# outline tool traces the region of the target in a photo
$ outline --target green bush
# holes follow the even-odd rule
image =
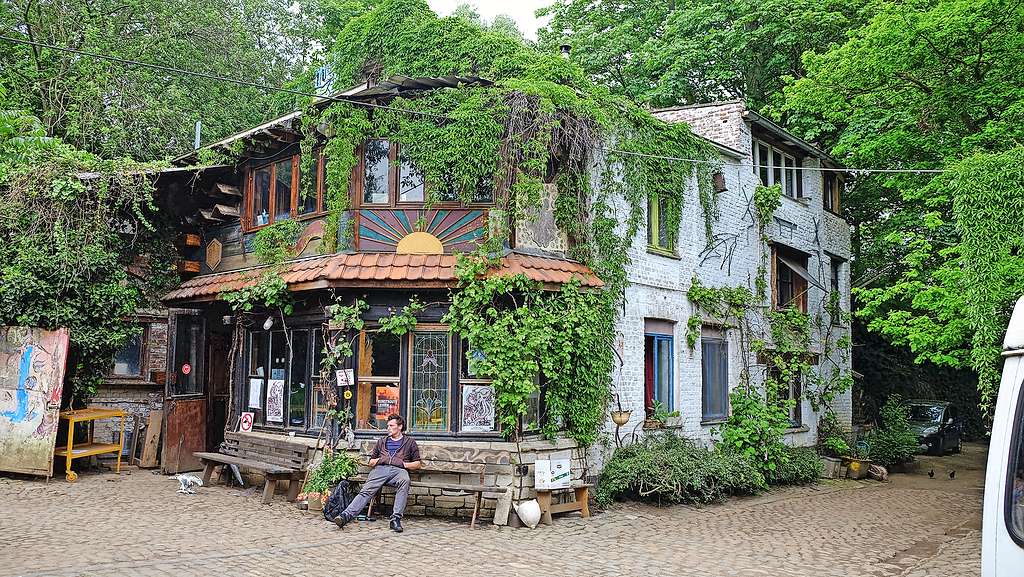
[[[882,408],[880,413],[882,424],[880,429],[868,435],[866,439],[868,446],[868,456],[873,462],[887,467],[896,464],[906,463],[912,461],[918,447],[917,435],[910,430],[908,418],[909,410],[901,401],[899,395],[892,395]]]
[[[709,450],[689,440],[670,434],[652,435],[637,443],[617,449],[603,471],[598,485],[596,499],[602,505],[610,504],[613,500],[630,498],[660,503],[684,503],[703,504],[721,501],[733,494],[753,494],[767,487],[764,477],[754,463],[739,452],[728,450]]]
[[[330,454],[325,454],[323,459],[311,472],[304,486],[304,493],[328,493],[340,481],[354,475],[358,469],[357,463],[344,451],[335,451]]]
[[[782,461],[774,471],[768,474],[767,481],[774,485],[806,485],[814,482],[822,475],[822,461],[813,447],[798,447],[796,448],[786,448],[788,458]]]

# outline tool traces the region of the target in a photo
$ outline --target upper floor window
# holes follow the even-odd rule
[[[840,194],[844,187],[844,181],[841,175],[835,173],[827,172],[823,174],[822,192],[824,209],[830,212],[838,214],[840,209]]]
[[[810,275],[807,269],[807,255],[783,246],[774,246],[773,251],[773,268],[775,280],[773,284],[773,303],[776,309],[794,307],[803,312],[807,313],[807,300],[808,282]]]
[[[665,252],[674,254],[676,249],[676,231],[669,226],[669,218],[673,203],[667,195],[658,194],[649,199],[648,214],[648,247],[657,252]]]
[[[803,198],[803,188],[799,161],[793,156],[788,154],[780,149],[758,140],[754,140],[752,145],[753,171],[759,178],[762,185],[769,186],[777,184],[781,185],[783,194],[791,198]]]
[[[324,209],[323,199],[324,193],[324,157],[318,152],[311,158],[303,158],[298,154],[279,159],[268,164],[250,170],[247,188],[249,198],[245,220],[249,228],[257,228],[278,221],[309,216],[322,213]]]
[[[420,204],[426,202],[431,194],[433,202],[448,203],[460,202],[458,188],[453,180],[447,179],[435,184],[427,182],[422,171],[416,167],[401,144],[385,139],[371,139],[366,141],[359,152],[360,157],[356,176],[353,180],[356,187],[356,197],[362,206],[391,206],[407,204]],[[493,182],[484,178],[474,189],[472,203],[493,203]]]

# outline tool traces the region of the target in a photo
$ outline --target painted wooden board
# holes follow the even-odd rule
[[[69,337],[67,330],[48,331],[40,327],[0,327],[0,471],[4,471],[51,476]]]
[[[154,468],[159,465],[158,454],[160,439],[163,426],[163,410],[152,410],[149,414],[147,424],[145,441],[143,445],[142,455],[139,460],[139,466],[145,468]]]

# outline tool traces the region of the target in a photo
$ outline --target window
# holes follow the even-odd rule
[[[324,167],[325,161],[319,150],[310,158],[304,158],[299,155],[289,156],[252,170],[248,182],[248,198],[245,222],[250,229],[295,217],[306,217],[323,212]],[[309,176],[302,176],[308,170]]]
[[[416,331],[411,334],[409,402],[409,430],[414,431],[449,431],[450,386],[449,376],[449,344],[450,336],[447,331]]]
[[[702,370],[702,421],[722,420],[728,417],[729,398],[728,373],[728,344],[725,338],[725,333],[720,329],[704,327],[701,334]]]
[[[314,394],[319,379],[322,342],[321,330],[303,328],[286,331],[250,331],[247,336],[247,362],[246,410],[257,413],[259,422],[269,426],[305,430],[322,424],[326,414],[326,401],[321,393]]]
[[[783,246],[774,246],[773,251],[773,270],[775,279],[773,297],[775,309],[794,307],[803,312],[807,313],[807,300],[808,282],[811,278],[807,268],[807,255]]]
[[[761,141],[754,140],[752,145],[753,171],[764,186],[779,184],[784,195],[794,199],[803,197],[803,188],[800,167],[801,163],[793,156],[778,148]]]
[[[669,223],[671,211],[675,208],[671,198],[666,195],[659,194],[649,199],[648,222],[648,246],[658,252],[675,253],[676,231],[670,230]]]
[[[423,172],[413,162],[405,147],[386,139],[372,139],[366,141],[360,149],[360,163],[357,171],[355,196],[363,207],[399,206],[403,204],[422,204],[433,194],[432,200],[441,203],[460,203],[459,191],[463,184],[444,176],[439,183],[428,183]],[[482,178],[473,190],[472,203],[493,203],[494,184],[491,178]]]
[[[1024,547],[1024,394],[1021,394],[1016,411],[1016,417],[1009,425],[1013,431],[1009,447],[1010,453],[1007,463],[1008,477],[1006,481],[1005,522],[1010,536],[1019,546]]]
[[[785,403],[789,403],[789,419],[791,427],[798,427],[802,426],[802,379],[800,375],[795,376],[788,382],[781,382],[781,376],[778,371],[774,367],[770,369],[770,375],[780,386],[777,392],[777,400],[780,404]],[[792,403],[788,402],[792,399]]]
[[[171,394],[175,396],[197,395],[203,393],[203,385],[201,361],[202,356],[200,352],[203,348],[203,321],[201,317],[189,314],[179,314],[174,317],[174,338],[172,362],[172,369],[168,371],[171,382]]]
[[[394,413],[400,413],[399,377],[400,373],[401,345],[400,337],[386,333],[378,333],[361,331],[358,341],[356,412],[356,429],[385,429],[387,416]]]
[[[840,209],[840,195],[845,185],[843,178],[840,174],[829,172],[824,172],[822,179],[822,188],[823,206],[826,211],[838,214]]]
[[[650,415],[656,400],[669,411],[673,411],[673,344],[674,322],[654,319],[646,319],[644,348],[645,408]]]
[[[830,256],[830,285],[829,287],[832,293],[837,294],[838,303],[842,301],[841,277],[843,264],[843,260],[834,256]]]
[[[115,377],[140,379],[144,377],[145,365],[145,344],[149,330],[144,328],[139,334],[131,336],[123,347],[115,353],[113,365],[110,375]]]

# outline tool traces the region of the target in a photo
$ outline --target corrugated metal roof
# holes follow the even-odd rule
[[[385,253],[358,253],[330,255],[287,262],[281,276],[291,289],[297,291],[333,287],[423,288],[456,287],[457,281],[455,271],[456,255],[416,255]],[[577,278],[586,287],[602,287],[602,281],[585,265],[571,261],[512,253],[501,258],[501,267],[490,274],[523,274],[532,279],[550,285],[560,285]],[[245,270],[202,275],[189,279],[163,297],[166,301],[213,300],[222,293],[253,285],[268,267],[256,267]]]

